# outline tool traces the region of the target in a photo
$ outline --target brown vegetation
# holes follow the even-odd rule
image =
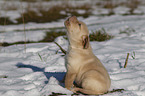
[[[23,14],[25,21],[25,23],[32,22],[40,23],[44,23],[48,22],[57,21],[61,19],[63,19],[69,16],[70,15],[81,16],[85,18],[89,16],[90,15],[91,15],[92,10],[91,6],[86,5],[78,6],[73,6],[69,4],[70,5],[66,4],[65,5],[61,6],[63,5],[55,5],[47,10],[37,9],[38,12],[37,12],[33,10],[29,9]],[[16,19],[19,25],[20,24],[22,23],[22,18],[20,17],[21,18]],[[80,14],[79,12],[78,14],[78,10],[84,10],[84,13]],[[63,13],[63,14],[61,13],[62,11]]]

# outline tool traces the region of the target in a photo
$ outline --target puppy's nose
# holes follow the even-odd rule
[[[75,16],[71,16],[69,19],[69,21],[76,21],[77,19],[77,17]]]
[[[71,18],[76,18],[76,16],[74,15],[72,15]]]

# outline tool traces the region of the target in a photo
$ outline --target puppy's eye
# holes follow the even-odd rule
[[[81,27],[81,24],[78,25]]]

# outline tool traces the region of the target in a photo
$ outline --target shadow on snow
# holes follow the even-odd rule
[[[59,86],[60,84],[63,88],[64,86],[64,77],[66,73],[67,72],[46,72],[45,73],[44,68],[40,68],[36,66],[23,64],[24,63],[19,63],[15,65],[19,68],[29,68],[33,70],[33,72],[43,72],[43,73],[47,78],[49,80],[49,78],[53,76],[54,77],[59,81]],[[46,84],[49,82],[47,81],[45,81],[45,85]]]

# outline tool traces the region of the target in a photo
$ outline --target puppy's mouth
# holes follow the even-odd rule
[[[70,24],[70,20],[69,19],[71,18],[68,18],[65,22],[65,26],[71,25]]]

